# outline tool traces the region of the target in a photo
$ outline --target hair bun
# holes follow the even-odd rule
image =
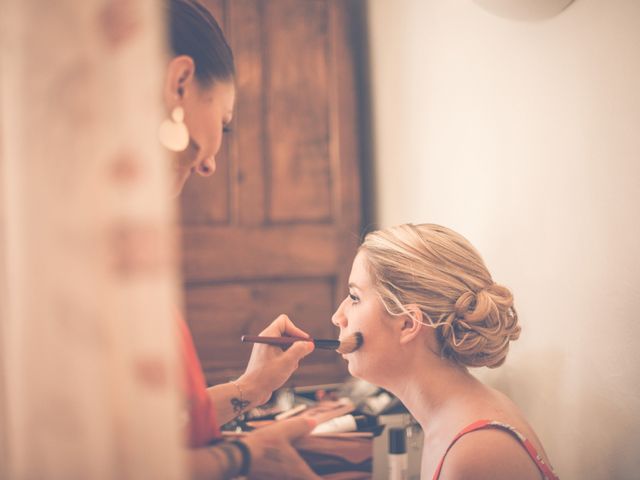
[[[495,284],[479,253],[466,238],[450,229],[436,224],[405,224],[368,234],[359,250],[364,256],[376,291],[379,295],[387,312],[393,316],[408,314],[407,305],[417,306],[422,312],[427,324],[435,329],[441,354],[462,365],[477,367],[497,367],[505,361],[510,341],[519,338],[520,330],[511,292],[506,287]]]
[[[506,287],[496,284],[491,285],[477,292],[466,291],[461,294],[455,303],[453,311],[440,325],[442,338],[445,352],[461,364],[474,367],[486,366],[490,368],[498,367],[505,361],[509,346],[509,342],[518,338],[521,330],[516,312],[513,306],[513,297],[510,291]]]

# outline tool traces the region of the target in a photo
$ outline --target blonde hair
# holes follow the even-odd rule
[[[443,355],[465,366],[495,368],[504,363],[509,347],[509,342],[518,338],[521,330],[510,290],[493,282],[492,278],[478,252],[465,238],[448,228],[432,224],[406,224],[373,232],[367,235],[359,250],[364,253],[375,288],[388,312],[392,315],[409,314],[408,306],[413,305],[420,309],[428,325],[435,329]]]

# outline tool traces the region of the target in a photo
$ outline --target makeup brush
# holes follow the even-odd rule
[[[296,342],[302,341],[313,342],[316,348],[331,350],[335,350],[339,353],[343,354],[352,353],[361,347],[363,343],[363,336],[359,331],[342,340],[324,339],[317,339],[300,337],[286,336],[282,337],[256,336],[245,335],[240,338],[243,343],[258,343],[281,346],[289,346]]]

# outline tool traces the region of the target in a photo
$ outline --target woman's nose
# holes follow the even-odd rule
[[[216,166],[215,157],[211,156],[213,157],[206,158],[202,160],[197,169],[198,173],[202,176],[209,176],[213,174],[216,170]]]
[[[343,310],[344,302],[346,301],[343,301],[333,315],[331,320],[334,325],[341,328],[345,328],[347,324],[347,320]]]

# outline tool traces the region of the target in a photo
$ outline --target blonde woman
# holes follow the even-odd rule
[[[519,338],[520,329],[511,291],[495,283],[477,251],[465,238],[447,228],[431,224],[416,225],[407,224],[368,234],[353,263],[349,284],[349,293],[331,319],[341,329],[341,337],[360,331],[365,339],[362,348],[345,356],[351,374],[381,386],[398,396],[424,429],[422,479],[556,479],[539,439],[516,405],[503,394],[482,383],[469,373],[468,367],[499,367],[505,360],[510,342]]]

